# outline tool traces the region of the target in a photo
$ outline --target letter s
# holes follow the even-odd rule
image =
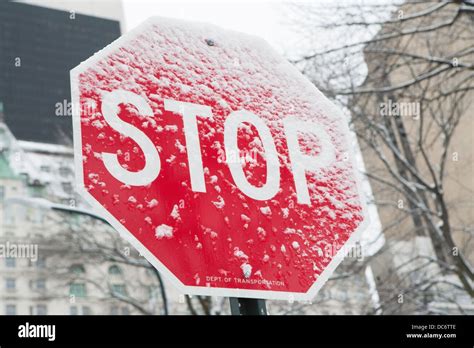
[[[121,166],[115,153],[102,152],[102,158],[106,169],[118,180],[125,184],[133,186],[144,186],[154,181],[160,172],[161,164],[158,152],[152,141],[140,130],[128,123],[120,119],[117,114],[119,104],[133,104],[138,110],[139,114],[148,117],[153,117],[153,112],[151,108],[144,98],[134,93],[123,90],[116,90],[106,94],[103,98],[101,110],[104,118],[111,127],[119,132],[135,141],[143,152],[145,157],[145,165],[143,169],[135,172],[128,171]]]

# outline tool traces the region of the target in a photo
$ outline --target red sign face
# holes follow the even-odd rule
[[[272,50],[264,40],[239,33],[226,31],[213,26],[153,18],[116,41],[71,71],[73,102],[75,149],[79,191],[96,211],[100,213],[156,267],[173,281],[183,293],[280,299],[311,299],[343,258],[342,247],[354,243],[367,219],[352,159],[347,122],[341,112],[292,66]]]

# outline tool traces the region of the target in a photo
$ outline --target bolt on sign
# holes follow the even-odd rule
[[[114,228],[184,293],[192,294],[275,299],[310,300],[344,257],[342,248],[354,244],[368,219],[351,153],[347,121],[342,113],[289,63],[273,51],[266,42],[256,37],[222,29],[215,26],[160,18],[151,18],[131,32],[118,39],[71,71],[75,155],[78,190],[90,205],[107,219]]]

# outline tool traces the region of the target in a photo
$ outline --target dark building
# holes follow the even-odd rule
[[[72,143],[72,122],[70,116],[57,116],[58,105],[67,105],[70,101],[70,88],[69,71],[81,62],[120,36],[120,25],[118,21],[78,14],[15,2],[0,0],[0,102],[3,102],[4,114],[4,121],[17,139],[51,143],[68,144]]]

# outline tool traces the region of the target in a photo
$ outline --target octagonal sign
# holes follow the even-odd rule
[[[223,296],[305,300],[312,298],[343,258],[343,249],[356,241],[367,218],[350,147],[349,132],[344,115],[291,65],[277,54],[262,39],[209,25],[158,18],[152,18],[100,51],[71,71],[75,156],[78,189],[95,211],[105,217],[111,225],[184,293]]]

